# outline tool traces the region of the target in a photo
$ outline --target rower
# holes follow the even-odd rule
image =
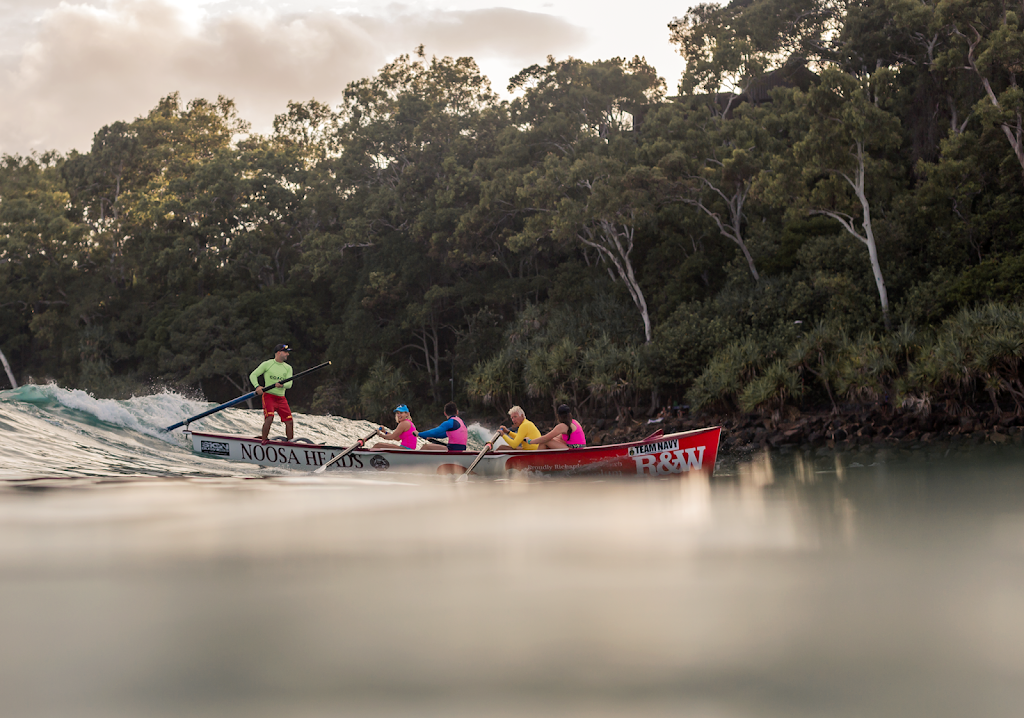
[[[458,410],[455,402],[448,402],[443,409],[446,421],[436,427],[416,434],[419,438],[436,439],[447,437],[448,441],[447,447],[434,444],[427,444],[422,448],[432,450],[446,450],[450,452],[463,451],[467,450],[468,430],[463,420],[458,416]]]
[[[275,348],[274,358],[261,363],[249,376],[250,382],[254,385],[257,396],[262,396],[264,419],[261,437],[263,445],[267,443],[275,411],[285,426],[286,436],[289,441],[294,438],[294,422],[284,391],[292,386],[291,380],[293,373],[292,367],[286,363],[291,350],[289,344],[278,344]],[[262,374],[266,388],[260,386],[259,378]]]
[[[564,403],[557,408],[556,412],[559,422],[550,432],[536,439],[526,438],[525,443],[536,447],[541,450],[548,449],[583,448],[587,445],[582,425],[573,418],[570,407]]]
[[[520,406],[514,406],[508,412],[511,420],[517,431],[513,433],[503,425],[498,430],[503,435],[508,447],[498,447],[495,451],[501,451],[520,448],[530,450],[538,447],[526,443],[525,439],[537,439],[542,435],[533,422],[527,420],[525,413]]]
[[[378,427],[378,433],[384,441],[390,443],[377,442],[371,448],[395,448],[415,450],[417,446],[416,430],[411,418],[411,412],[406,404],[400,404],[395,408],[394,414],[397,425],[395,431],[389,432],[382,426]],[[391,442],[399,442],[397,446]]]

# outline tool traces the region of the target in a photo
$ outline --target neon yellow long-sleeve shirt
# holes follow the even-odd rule
[[[274,359],[269,359],[258,366],[249,376],[250,381],[253,386],[261,386],[258,380],[261,375],[265,375],[265,383],[266,387],[265,392],[278,396],[284,396],[286,389],[291,388],[293,382],[287,381],[293,374],[292,366],[284,362],[278,362]],[[283,383],[283,388],[272,387],[277,383]]]
[[[504,437],[505,442],[512,448],[516,448],[528,450],[536,450],[538,446],[523,443],[524,439],[529,438],[533,440],[541,437],[541,433],[531,421],[524,419],[515,433],[510,433]]]

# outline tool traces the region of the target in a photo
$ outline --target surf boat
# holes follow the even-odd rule
[[[485,454],[474,469],[473,474],[486,477],[501,477],[513,471],[549,475],[589,475],[635,477],[653,477],[685,474],[696,472],[709,476],[713,473],[717,457],[721,427],[711,427],[666,435],[659,431],[639,441],[574,449],[493,451]],[[264,444],[257,438],[190,431],[194,454],[293,470],[316,470],[346,450],[341,447],[291,441],[272,440]],[[437,474],[463,474],[479,455],[476,451],[450,452],[393,448],[358,448],[328,467],[327,471],[409,472]]]

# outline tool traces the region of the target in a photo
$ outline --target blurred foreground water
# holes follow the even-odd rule
[[[864,466],[843,457],[759,456],[720,465],[714,478],[611,482],[511,480],[457,485],[439,477],[407,475],[388,481],[267,471],[190,455],[184,444],[157,429],[207,406],[169,393],[109,404],[55,387],[33,387],[0,394],[0,711],[3,716],[290,716],[1017,716],[1024,704],[1024,453],[1013,449],[926,456]],[[361,424],[323,417],[297,417],[300,433],[320,442],[358,434]],[[246,432],[259,427],[257,414],[223,411],[203,427]]]

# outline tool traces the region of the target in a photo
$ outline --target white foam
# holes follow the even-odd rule
[[[37,391],[67,408],[89,414],[103,422],[138,432],[158,439],[173,441],[164,430],[165,426],[177,422],[183,414],[187,415],[201,411],[208,403],[195,401],[166,390],[158,394],[132,398],[126,401],[119,401],[111,399],[97,399],[87,392],[79,389],[66,389],[53,384],[34,387]]]
[[[496,428],[489,428],[479,423],[474,423],[471,425],[467,426],[470,436],[478,442],[481,449],[493,437],[497,430]],[[493,447],[507,446],[507,442],[505,442],[504,437],[499,437],[494,443]]]

